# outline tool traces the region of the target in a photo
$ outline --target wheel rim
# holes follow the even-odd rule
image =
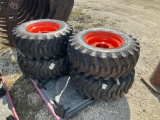
[[[123,38],[116,34],[109,32],[91,32],[89,33],[84,36],[84,40],[87,44],[91,46],[100,48],[109,49],[117,48],[123,45],[124,43],[124,42]]]
[[[36,22],[38,23],[34,23],[27,26],[26,29],[28,32],[35,33],[47,33],[56,31],[60,29],[60,25],[54,22]]]

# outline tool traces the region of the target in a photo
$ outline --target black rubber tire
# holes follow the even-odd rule
[[[93,76],[86,77],[83,73],[79,74],[75,72],[75,73],[71,75],[71,80],[76,89],[83,95],[84,95],[90,99],[94,99],[99,100],[101,99],[106,100],[112,99],[115,100],[119,97],[123,97],[125,92],[125,94],[127,94],[129,90],[132,86],[133,82],[134,82],[135,70],[133,70],[127,74],[129,75],[124,76],[126,77],[121,77],[118,79],[120,84],[118,85],[116,81],[117,80],[112,79],[112,78],[108,80],[104,80],[103,78],[95,79],[94,80]],[[104,89],[103,87],[104,85]]]
[[[10,0],[0,0],[0,12],[5,12],[7,8],[8,4],[8,1]]]
[[[66,23],[62,21],[46,19],[40,19],[42,20],[37,20],[24,23],[17,27],[13,29],[13,40],[16,47],[19,52],[22,56],[27,57],[31,59],[35,58],[39,59],[44,58],[48,59],[49,58],[60,56],[65,56],[67,53],[67,46],[69,39],[70,35],[72,35],[72,31],[73,31],[72,27]],[[54,32],[44,33],[32,33],[27,31],[26,28],[29,25],[38,22],[53,22],[58,24],[59,26],[60,24],[60,29]]]
[[[95,29],[91,29],[85,30],[76,34],[75,36],[71,36],[69,43],[68,53],[69,55],[69,61],[71,65],[71,72],[75,70],[75,68],[79,72],[83,72],[87,76],[94,76],[95,80],[101,77],[107,80],[111,78],[116,79],[120,77],[121,76],[126,76],[135,66],[138,60],[140,51],[139,43],[136,42],[132,37],[120,32],[113,30],[98,28],[93,28]],[[96,32],[98,31],[103,32],[105,31],[113,33],[118,35],[124,39],[124,44],[120,47],[112,49],[106,49],[94,47],[87,44],[84,40],[84,36],[89,33],[92,32]]]
[[[60,20],[67,21],[71,13],[72,9],[74,5],[74,0],[59,0],[57,1],[55,0],[57,4],[55,13],[53,18],[57,20]]]
[[[38,60],[34,59],[33,60],[26,58],[22,57],[24,56],[18,55],[18,63],[21,70],[24,74],[34,79],[41,80],[45,81],[46,80],[48,81],[52,79],[55,79],[62,76],[67,75],[69,74],[68,65],[68,60],[67,56],[66,58],[50,59],[49,60],[45,59]],[[51,65],[52,63],[52,67]]]

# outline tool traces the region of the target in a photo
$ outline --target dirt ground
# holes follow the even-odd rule
[[[160,120],[159,116],[160,114],[160,95],[156,94],[145,85],[141,80],[141,76],[147,74],[151,74],[156,65],[160,59],[160,7],[160,0],[95,0],[75,0],[75,5],[71,16],[70,17],[69,23],[73,25],[75,31],[79,31],[87,28],[100,27],[119,30],[126,33],[131,35],[139,41],[141,48],[141,52],[139,60],[136,67],[136,74],[135,81],[132,87],[129,92],[124,98],[120,98],[116,101],[111,101],[107,102],[101,101],[95,103],[77,114],[72,120],[140,120]],[[16,108],[21,120],[51,120],[53,119],[47,108],[36,92],[31,83],[23,76],[18,67],[16,60],[16,54],[15,50],[12,50],[1,45],[0,52],[0,67],[4,74],[10,89],[10,92],[14,102]]]

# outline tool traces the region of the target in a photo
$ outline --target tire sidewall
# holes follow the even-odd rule
[[[106,29],[102,28],[91,28],[93,29],[88,29],[80,32],[76,34],[75,39],[79,44],[86,48],[94,51],[105,52],[118,52],[127,50],[134,44],[134,40],[132,38],[125,34],[117,31],[115,30]],[[123,38],[124,42],[125,43],[121,46],[117,48],[109,49],[100,48],[91,46],[87,44],[84,40],[84,36],[89,33],[94,32],[99,32],[97,31],[104,32],[110,32],[118,35]]]
[[[31,21],[21,24],[21,25],[17,27],[17,32],[18,30],[21,34],[22,33],[26,35],[30,35],[28,36],[32,35],[36,36],[45,35],[50,35],[60,33],[67,29],[68,28],[68,24],[62,21],[57,20],[45,19],[40,19],[38,20]],[[53,22],[58,24],[59,26],[60,24],[60,29],[52,32],[44,33],[36,33],[28,32],[26,29],[27,26],[34,23],[38,23],[36,22]]]

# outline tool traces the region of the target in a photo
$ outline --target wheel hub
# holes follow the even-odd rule
[[[89,45],[95,47],[108,49],[117,48],[123,45],[124,43],[124,42],[123,38],[116,34],[109,32],[93,32],[86,34],[84,37],[84,41]]]

